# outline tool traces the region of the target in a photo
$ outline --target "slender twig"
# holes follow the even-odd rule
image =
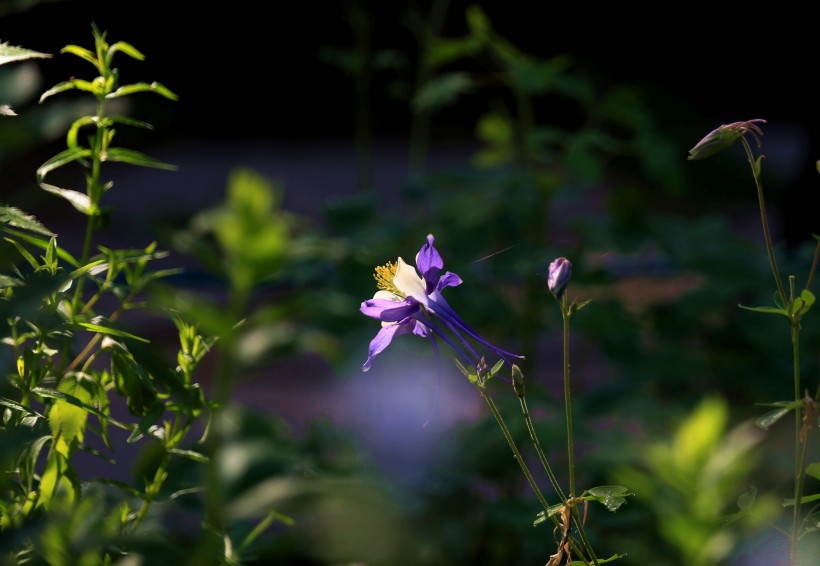
[[[774,248],[772,242],[766,211],[763,190],[758,168],[751,148],[745,138],[741,136],[740,139],[745,150],[751,167],[756,187],[762,226],[766,247],[770,263],[780,299],[783,306],[787,305],[787,298],[779,272],[774,254]]]

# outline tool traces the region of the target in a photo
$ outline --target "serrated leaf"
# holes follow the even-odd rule
[[[104,157],[104,161],[109,161],[127,163],[134,165],[169,170],[177,170],[176,166],[159,161],[137,151],[123,148],[110,148],[106,153]]]
[[[58,391],[66,395],[55,400],[48,413],[49,424],[55,441],[54,449],[68,459],[77,443],[83,441],[86,421],[88,413],[84,408],[68,401],[66,397],[71,396],[82,404],[89,404],[92,399],[91,394],[78,378],[65,378],[58,386]]]
[[[34,216],[28,215],[22,211],[14,207],[6,206],[0,206],[0,221],[15,227],[48,236],[54,236],[54,234],[39,222]]]
[[[8,64],[8,63],[26,60],[34,58],[51,58],[50,54],[43,53],[17,46],[12,46],[7,43],[0,43],[0,65]]]
[[[36,270],[39,266],[39,264],[32,254],[27,250],[18,242],[10,238],[4,238],[4,240],[12,244],[18,251],[23,258]]]
[[[820,462],[809,464],[806,469],[806,474],[816,479],[820,480]]]

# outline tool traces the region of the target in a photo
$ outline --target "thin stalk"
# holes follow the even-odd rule
[[[809,275],[805,289],[810,291],[811,285],[812,285],[820,257],[820,241],[816,244],[815,252],[810,271]]]
[[[551,483],[557,494],[562,501],[566,502],[567,498],[560,486],[550,466],[536,434],[532,420],[528,410],[525,397],[521,396],[519,400],[526,425],[537,454],[549,478]]]
[[[91,172],[87,184],[87,192],[90,202],[90,210],[92,214],[87,217],[86,229],[80,262],[81,266],[85,265],[89,258],[97,211],[101,195],[100,185],[101,167],[101,155],[106,134],[106,128],[100,124],[104,123],[105,105],[104,99],[98,99],[97,110],[97,129],[93,144],[93,149],[91,153]],[[78,276],[72,303],[72,317],[76,314],[82,295],[86,274]]]
[[[776,283],[779,296],[784,306],[788,304],[786,295],[776,262],[766,211],[762,185],[757,166],[751,148],[745,138],[741,135],[740,139],[745,150],[751,167],[756,187],[762,226],[766,247],[774,278]]]
[[[553,523],[558,527],[561,527],[555,516],[549,514],[549,505],[534,479],[518,449],[512,436],[497,407],[491,397],[487,395],[483,386],[477,386],[480,393],[500,427],[505,438],[513,453],[516,460],[544,510],[545,514],[552,519]],[[570,543],[574,551],[581,557],[585,564],[590,564],[578,547],[576,543],[570,538]],[[587,547],[590,552],[591,548]]]
[[[575,473],[574,450],[570,382],[569,347],[569,311],[567,295],[565,293],[562,299],[563,333],[563,370],[564,392],[566,418],[567,436],[568,463],[569,481],[569,493],[570,497],[576,496],[575,485]]]
[[[802,498],[804,483],[803,463],[806,457],[805,450],[806,441],[801,450],[800,433],[802,426],[801,411],[795,409],[795,470],[794,503],[791,537],[791,560],[793,565],[798,565],[798,550],[801,508],[800,502]],[[791,330],[794,379],[794,393],[796,402],[800,402],[800,377],[799,354],[799,321],[792,321]]]
[[[561,299],[561,307],[563,323],[563,371],[565,406],[567,429],[568,468],[569,476],[569,494],[570,500],[576,496],[575,479],[574,440],[571,401],[569,344],[570,340],[569,324],[571,315],[568,296],[565,292]],[[595,565],[598,566],[598,559],[588,538],[575,503],[572,503],[571,507],[573,519],[578,529],[579,534]]]

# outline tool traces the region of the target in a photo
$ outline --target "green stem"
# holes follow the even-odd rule
[[[567,498],[560,486],[549,464],[536,433],[531,417],[528,410],[525,397],[521,396],[519,398],[525,422],[532,441],[538,456],[549,478],[551,483],[557,494],[562,501],[566,502]]]
[[[516,460],[544,510],[546,516],[552,520],[556,527],[560,527],[560,523],[554,515],[550,515],[549,505],[538,486],[521,455],[509,430],[492,398],[487,394],[483,385],[477,385],[478,390],[490,409],[511,449]],[[570,536],[569,541],[573,550],[584,562],[584,564],[590,564],[575,542]],[[597,560],[594,564],[597,566]],[[587,547],[590,552],[591,548]]]
[[[795,470],[794,503],[791,537],[791,559],[793,565],[797,566],[799,554],[798,550],[801,508],[800,502],[802,497],[804,482],[803,464],[806,458],[805,443],[801,450],[800,433],[802,426],[801,411],[795,408]],[[800,388],[799,343],[799,321],[792,321],[791,332],[793,359],[794,385],[794,394],[796,403],[800,401]]]
[[[549,505],[535,481],[520,453],[509,430],[492,398],[486,392],[483,386],[479,386],[479,392],[486,402],[490,410],[500,427],[504,436],[508,443],[513,453],[515,458],[536,495],[543,508],[545,513],[549,514]]]
[[[567,295],[565,293],[562,300],[563,334],[563,374],[567,437],[568,460],[569,482],[569,496],[573,498],[576,494],[575,487],[575,472],[573,431],[570,382],[569,347],[569,319],[570,319]]]
[[[745,150],[751,167],[756,187],[763,231],[767,252],[779,295],[784,307],[788,304],[787,297],[781,279],[774,254],[774,250],[768,223],[763,192],[762,183],[751,148],[745,138],[741,136],[740,139]]]
[[[91,172],[88,179],[86,191],[90,202],[90,213],[87,218],[86,229],[80,262],[80,266],[84,266],[87,262],[89,257],[99,203],[101,196],[100,182],[101,170],[101,158],[104,140],[107,134],[107,130],[104,126],[105,105],[104,98],[98,99],[97,110],[97,129],[91,154]],[[77,279],[72,305],[72,316],[75,316],[81,299],[86,274],[82,274]]]
[[[561,300],[561,307],[563,323],[563,371],[565,406],[567,429],[567,439],[570,500],[576,496],[575,481],[574,440],[571,401],[570,372],[570,356],[569,347],[570,337],[569,326],[571,316],[568,295],[564,293]],[[575,503],[571,504],[572,514],[582,540],[591,557],[594,564],[598,566],[598,559],[588,538]]]

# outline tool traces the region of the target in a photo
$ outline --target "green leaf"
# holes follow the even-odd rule
[[[809,291],[804,289],[798,298],[793,301],[789,306],[788,313],[792,315],[800,311],[800,316],[804,315],[811,307],[815,301],[815,296]]]
[[[68,131],[67,136],[67,147],[70,149],[76,149],[80,148],[77,139],[80,128],[97,123],[96,117],[88,116],[83,116],[73,122]]]
[[[0,398],[0,406],[4,406],[13,410],[20,412],[25,415],[34,416],[38,418],[46,418],[42,414],[30,408],[24,406],[17,402],[7,398]]]
[[[625,497],[632,495],[625,486],[601,486],[590,488],[585,492],[601,503],[609,510],[614,512],[626,502]]]
[[[53,236],[54,234],[39,222],[34,216],[28,215],[22,211],[16,208],[7,206],[0,206],[0,221],[15,227],[48,236]]]
[[[61,53],[67,53],[75,55],[91,63],[100,72],[103,70],[99,68],[99,63],[94,53],[83,47],[71,44],[72,45],[67,45],[61,49]]]
[[[63,401],[107,421],[107,422],[125,430],[131,431],[134,428],[117,420],[86,402],[78,398],[73,395],[59,390],[42,387],[34,387],[30,392],[34,394],[43,397]]]
[[[740,308],[751,311],[772,314],[779,314],[784,316],[789,317],[789,313],[785,309],[772,307],[749,307],[739,304],[738,305]]]
[[[66,81],[58,84],[46,91],[40,96],[39,103],[44,102],[48,98],[54,95],[70,90],[76,89],[77,87],[76,81]]]
[[[416,95],[413,101],[413,110],[417,112],[434,111],[454,103],[460,95],[466,93],[473,87],[473,83],[466,73],[460,72],[454,72],[440,76],[424,85]]]
[[[177,170],[176,166],[159,161],[137,151],[123,148],[110,148],[106,153],[103,160],[108,161],[127,163],[139,166],[156,168],[168,170]]]
[[[34,58],[50,58],[51,55],[15,46],[12,46],[7,43],[0,43],[0,66],[8,63],[26,60]]]
[[[130,44],[122,41],[119,41],[110,46],[108,53],[108,57],[112,57],[117,52],[121,52],[139,61],[143,61],[146,58],[143,54]]]
[[[820,480],[820,462],[809,464],[806,469],[806,474],[816,479]]]
[[[625,558],[626,554],[615,554],[605,559],[598,558],[598,564],[602,564],[612,562],[621,558]],[[588,566],[588,563],[581,561],[574,561],[570,564],[573,566]]]
[[[112,99],[121,97],[136,93],[145,92],[153,92],[174,101],[178,100],[178,96],[169,89],[161,84],[156,82],[148,83],[139,83],[128,85],[124,85],[106,96],[107,99]]]
[[[7,228],[0,228],[5,232],[12,235],[16,238],[24,241],[44,250],[47,249],[50,240],[46,240],[42,238]],[[78,262],[71,254],[62,248],[57,247],[56,252],[59,258],[74,266],[78,266]]]
[[[804,403],[801,401],[779,401],[779,402],[763,404],[757,404],[763,406],[777,407],[777,409],[771,411],[759,417],[755,421],[755,425],[766,430],[779,420],[786,414],[792,410],[802,408]]]
[[[146,343],[150,343],[150,341],[146,339],[130,333],[111,327],[98,324],[83,322],[79,322],[78,325],[89,331],[115,336],[132,339]]]
[[[807,503],[820,500],[820,493],[812,495],[801,497],[801,504]],[[786,499],[782,502],[783,507],[794,506],[794,498],[790,498]]]
[[[210,461],[208,457],[200,453],[191,450],[179,449],[171,449],[168,451],[172,454],[178,455],[192,460],[201,463],[206,464]]]
[[[4,240],[12,244],[29,264],[36,270],[39,266],[39,264],[32,254],[27,250],[18,242],[12,239],[8,238],[4,238]]]
[[[558,503],[548,507],[548,514],[542,511],[537,514],[535,519],[532,526],[536,526],[546,521],[551,517],[552,517],[556,514],[564,507],[564,503]]]
[[[91,150],[83,148],[70,148],[54,156],[41,165],[37,171],[37,178],[38,182],[42,182],[48,173],[69,163],[82,159],[86,159],[92,156]]]
[[[49,424],[55,441],[54,449],[68,459],[77,443],[83,441],[86,421],[88,413],[83,407],[92,401],[92,395],[82,380],[75,377],[69,377],[62,380],[58,386],[58,391],[64,394],[53,403],[48,413]],[[68,395],[80,403],[74,404],[67,400]]]

